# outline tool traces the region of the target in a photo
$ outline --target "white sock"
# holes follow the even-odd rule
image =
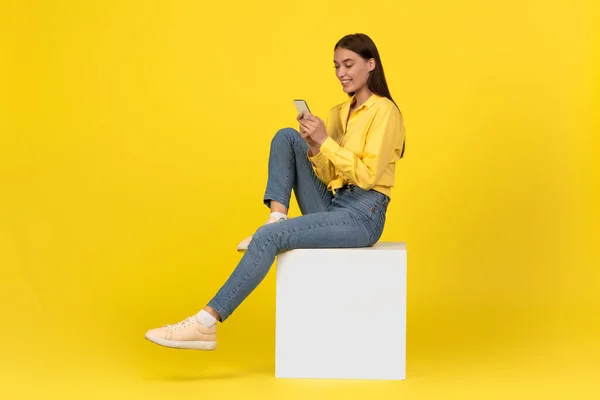
[[[206,311],[205,310],[201,310],[201,311],[197,313],[196,317],[200,323],[201,324],[207,328],[211,328],[215,325],[217,321],[215,317],[214,317]]]
[[[279,212],[271,212],[270,217],[272,217],[278,220],[281,219],[287,220],[287,215]]]

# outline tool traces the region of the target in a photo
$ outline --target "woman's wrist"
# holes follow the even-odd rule
[[[317,155],[320,151],[320,148],[321,146],[324,142],[326,138],[325,139],[316,141],[313,141],[311,145],[309,145],[311,152],[313,155]]]
[[[315,144],[316,145],[313,145],[309,146],[309,150],[311,154],[311,156],[315,156],[319,154],[320,150],[320,146]]]

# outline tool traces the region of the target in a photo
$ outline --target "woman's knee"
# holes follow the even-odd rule
[[[297,137],[298,137],[299,133],[298,131],[292,128],[284,128],[277,131],[272,139],[272,143],[281,143],[288,144],[292,145]]]
[[[278,240],[281,235],[281,230],[276,228],[277,222],[272,224],[267,224],[262,226],[257,229],[252,238],[252,242],[259,245],[260,247],[273,246],[278,247],[279,242]]]

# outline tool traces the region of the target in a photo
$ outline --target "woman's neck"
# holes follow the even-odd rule
[[[373,93],[369,90],[367,86],[365,84],[365,87],[361,88],[355,95],[355,108],[358,107],[364,103]]]

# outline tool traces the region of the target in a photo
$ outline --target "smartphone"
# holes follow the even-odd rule
[[[294,103],[299,114],[303,114],[306,112],[311,113],[306,101],[304,100],[294,100]]]

